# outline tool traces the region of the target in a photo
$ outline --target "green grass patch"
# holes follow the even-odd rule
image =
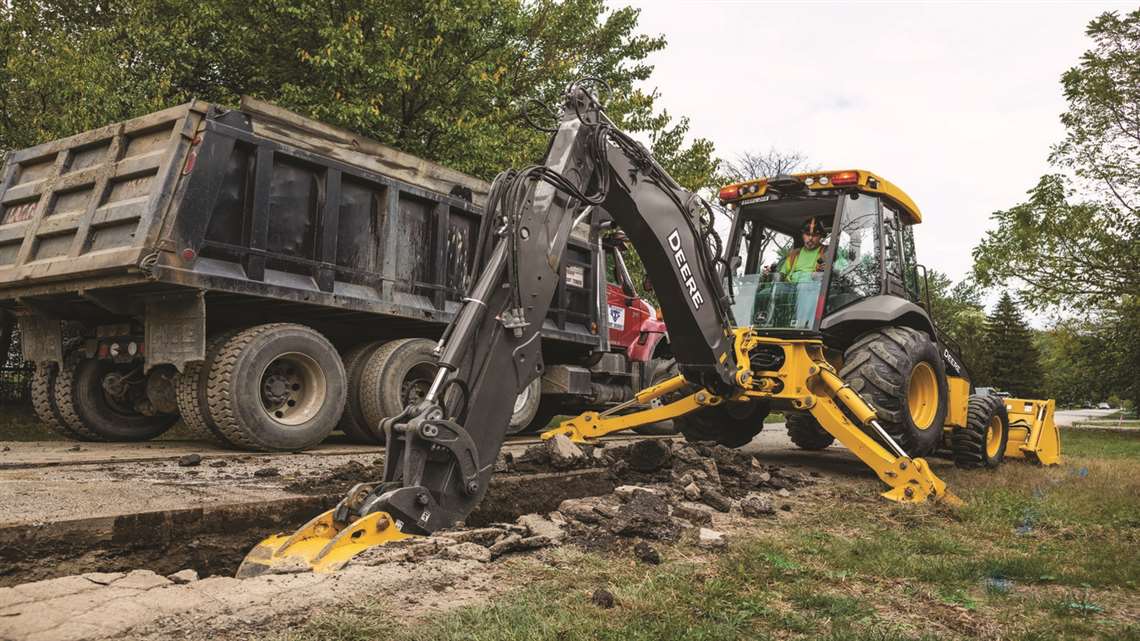
[[[1062,445],[1061,450],[1063,455],[1077,457],[1114,458],[1140,459],[1140,429],[1135,433],[1080,431],[1069,431],[1061,428]]]

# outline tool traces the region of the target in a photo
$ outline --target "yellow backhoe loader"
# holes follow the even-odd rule
[[[383,482],[358,485],[332,510],[315,518],[293,535],[267,538],[246,557],[238,576],[255,575],[281,565],[333,570],[364,548],[449,527],[469,514],[485,495],[518,393],[545,370],[539,332],[559,278],[570,229],[579,222],[620,227],[640,255],[662,307],[675,360],[656,383],[629,401],[601,413],[586,412],[545,433],[583,441],[672,417],[687,438],[740,445],[753,439],[770,409],[790,412],[811,428],[815,446],[835,438],[871,467],[888,487],[883,496],[902,503],[954,498],[920,455],[948,439],[961,465],[992,465],[1006,452],[1011,427],[1020,427],[1025,414],[1025,437],[1015,440],[1018,451],[1046,462],[1057,452],[1041,455],[1056,439],[1047,402],[1028,419],[1025,407],[1005,409],[982,397],[970,398],[966,372],[942,341],[917,299],[917,275],[907,230],[921,219],[910,198],[871,172],[853,171],[783,176],[729,186],[719,196],[737,213],[728,247],[721,246],[707,202],[678,185],[640,144],[614,126],[583,82],[569,86],[543,164],[501,174],[492,185],[473,264],[478,275],[462,308],[437,345],[439,369],[425,397],[377,426],[387,441]],[[834,229],[834,241],[798,243],[804,229],[815,237]]]

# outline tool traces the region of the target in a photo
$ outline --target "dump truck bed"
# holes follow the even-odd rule
[[[248,98],[234,110],[197,101],[9,154],[0,179],[0,304],[54,318],[92,320],[121,317],[173,290],[198,289],[212,302],[253,318],[287,309],[295,320],[340,318],[347,322],[374,322],[377,314],[390,319],[394,334],[407,334],[424,321],[439,327],[453,316],[470,281],[475,241],[489,185],[485,182],[344,131]],[[600,286],[597,251],[586,236],[578,235],[564,264],[562,284],[544,331],[545,337],[583,346],[598,345],[606,333],[597,331]],[[427,336],[438,330],[419,328]]]

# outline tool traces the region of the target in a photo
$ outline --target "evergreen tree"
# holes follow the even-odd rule
[[[1042,386],[1043,378],[1039,352],[1030,329],[1022,317],[1013,299],[1008,292],[1004,292],[993,312],[987,317],[985,327],[985,342],[989,377],[988,384],[1019,398],[1039,398]]]

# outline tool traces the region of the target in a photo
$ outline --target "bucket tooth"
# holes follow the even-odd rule
[[[236,574],[237,578],[246,578],[268,573],[327,572],[338,570],[359,553],[372,547],[405,539],[413,536],[401,532],[390,515],[384,512],[371,513],[344,526],[339,526],[333,518],[334,511],[330,510],[315,517],[291,535],[277,534],[264,539],[246,555]]]

